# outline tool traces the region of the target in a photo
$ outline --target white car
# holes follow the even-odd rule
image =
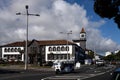
[[[60,62],[54,63],[54,66],[56,74],[63,73],[67,73],[65,72],[69,73],[67,72],[73,72],[74,70],[74,63],[69,61],[64,61]]]
[[[105,62],[102,60],[97,60],[96,63],[97,66],[104,66]]]

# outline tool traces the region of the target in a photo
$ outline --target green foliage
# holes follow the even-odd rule
[[[115,60],[115,56],[116,55],[112,54],[110,55],[109,55],[105,57],[104,56],[104,60],[111,61]]]
[[[105,57],[104,56],[104,60],[111,61],[120,61],[120,50],[118,53],[109,55]]]
[[[88,55],[92,60],[94,57],[94,52],[93,51],[89,51],[88,54]]]
[[[100,17],[105,18],[111,19],[112,17],[114,20],[116,24],[117,22],[119,29],[120,27],[120,8],[119,10],[120,6],[120,0],[95,0],[94,5],[94,9],[95,13],[97,13]]]

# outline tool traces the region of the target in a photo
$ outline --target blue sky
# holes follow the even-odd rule
[[[0,38],[1,38],[0,42],[1,46],[2,44],[6,44],[12,42],[18,41],[22,41],[26,39],[26,17],[24,16],[20,16],[16,15],[17,12],[26,13],[25,6],[25,5],[29,5],[29,12],[32,13],[36,13],[40,14],[40,17],[36,17],[30,16],[29,19],[29,40],[35,39],[40,40],[66,39],[66,35],[59,34],[61,33],[59,32],[67,32],[72,30],[73,34],[69,36],[69,40],[78,39],[79,39],[79,34],[82,28],[83,27],[84,27],[87,35],[87,48],[93,50],[95,47],[96,52],[100,54],[103,54],[108,51],[114,51],[120,49],[120,45],[119,36],[120,32],[117,26],[113,21],[114,20],[105,19],[101,18],[94,12],[93,7],[94,1],[92,0],[0,0]]]
[[[65,0],[68,2],[72,4],[76,3],[82,6],[84,6],[84,7],[87,11],[87,17],[90,17],[91,15],[90,21],[99,21],[101,19],[105,20],[107,22],[99,28],[99,29],[104,37],[110,38],[119,44],[120,44],[120,40],[119,33],[120,35],[120,30],[117,26],[117,25],[112,19],[102,18],[94,12],[94,6],[93,8],[94,4],[94,0]]]

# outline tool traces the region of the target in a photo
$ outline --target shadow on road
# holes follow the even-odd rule
[[[20,71],[10,70],[4,69],[0,69],[0,74],[5,74],[16,73],[20,73]]]

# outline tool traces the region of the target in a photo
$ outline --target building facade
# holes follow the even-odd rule
[[[53,62],[57,60],[70,60],[81,61],[83,60],[85,56],[84,54],[84,50],[79,46],[72,42],[65,40],[45,40],[41,41],[33,40],[29,42],[28,49],[28,63],[33,64],[39,64],[41,65],[47,62],[53,61],[51,62]],[[8,61],[12,60],[19,61],[24,61],[25,47],[25,43],[24,41],[22,42],[15,42],[10,44],[4,45],[1,47],[2,51],[2,57],[3,59],[7,59]]]
[[[1,58],[9,61],[15,60],[13,61],[24,61],[24,44],[26,43],[22,42],[13,42],[15,43],[11,43],[6,45],[1,46],[1,51],[2,55],[1,53]]]
[[[74,60],[75,62],[77,61],[81,61],[83,60],[85,56],[84,51],[81,47],[72,42],[64,40],[47,40],[41,41],[33,40],[30,44],[28,48],[28,50],[29,60],[27,60],[31,62],[29,63],[34,63],[38,64],[39,63],[41,65],[47,62],[53,62],[57,60],[61,61],[64,60]]]
[[[79,61],[79,62],[83,63],[85,58],[86,41],[86,33],[83,27],[80,33],[80,39],[71,41],[63,40],[36,40],[28,41],[28,54],[27,52],[28,58],[28,63],[31,64],[36,64],[43,65],[43,64],[51,61],[52,62],[56,61],[57,60],[74,60],[75,62]],[[20,61],[24,61],[25,57],[24,58],[25,54],[25,41],[21,42],[15,42],[1,46],[1,47],[0,51],[1,49],[2,56],[1,54],[2,59],[13,60]]]

